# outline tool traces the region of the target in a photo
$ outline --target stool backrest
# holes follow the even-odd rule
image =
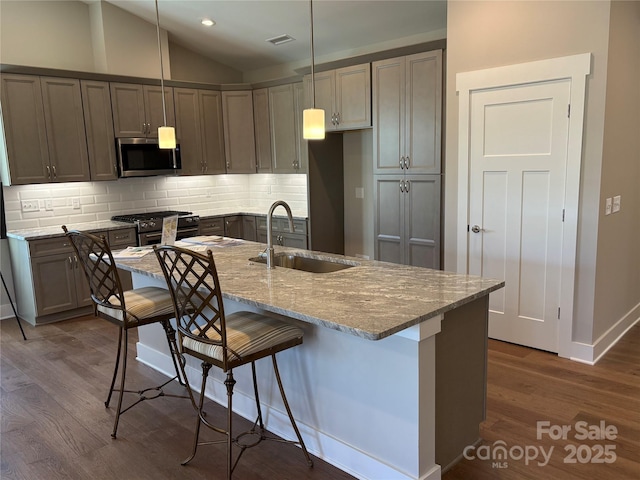
[[[82,266],[90,287],[91,297],[95,305],[103,305],[110,308],[126,311],[124,295],[118,272],[107,240],[104,235],[98,236],[76,230],[68,230],[63,224],[62,228],[69,239],[74,250]]]
[[[223,367],[226,371],[228,354],[226,324],[222,296],[214,260],[211,251],[207,251],[205,255],[183,248],[172,246],[154,246],[154,251],[158,259],[174,302],[178,330],[180,334],[201,342],[222,348],[223,362]]]

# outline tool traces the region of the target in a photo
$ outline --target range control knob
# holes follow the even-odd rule
[[[147,223],[145,222],[141,222],[140,225],[141,228],[143,229],[147,227]]]
[[[149,224],[150,227],[155,227],[156,225],[157,224],[153,221],[150,221]]]

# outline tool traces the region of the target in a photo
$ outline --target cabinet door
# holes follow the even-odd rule
[[[437,51],[417,54],[406,57],[406,97],[405,146],[403,154],[407,159],[408,166],[407,172],[412,174],[419,173],[441,173],[441,123],[442,101],[442,55],[440,50]]]
[[[40,80],[39,76],[4,74],[0,74],[1,84],[0,92],[1,96],[2,117],[7,151],[8,168],[10,178],[5,180],[13,185],[48,182],[47,168],[49,164],[49,157],[42,99]]]
[[[198,92],[200,104],[201,134],[203,149],[203,155],[204,173],[209,174],[215,174],[226,173],[225,162],[224,137],[221,91],[201,90]]]
[[[404,57],[383,60],[373,63],[373,133],[374,143],[373,147],[374,169],[375,174],[385,173],[394,174],[401,174],[404,170],[402,160],[404,155],[405,129],[405,61]]]
[[[255,216],[243,215],[242,218],[243,228],[242,226],[243,239],[251,241],[257,241],[257,231],[256,220]]]
[[[325,127],[326,131],[332,131],[336,129],[334,119],[336,111],[335,108],[335,70],[330,70],[325,72],[315,73],[315,108],[325,110]],[[311,75],[305,76],[305,89],[307,93],[307,103],[309,107],[313,107],[313,91],[311,81]]]
[[[335,77],[336,84],[335,91],[336,129],[342,130],[371,127],[371,68],[369,63],[342,68],[335,71]]]
[[[405,181],[404,206],[405,210],[404,219],[404,230],[403,234],[405,241],[404,264],[435,269],[440,269],[440,203],[441,181],[440,175],[407,175]]]
[[[271,127],[272,164],[274,173],[296,173],[297,152],[296,143],[296,120],[294,108],[294,90],[292,84],[288,84],[269,88],[270,123]]]
[[[52,182],[90,181],[85,127],[81,93],[79,80],[53,77],[41,77],[41,82],[47,139],[52,176]]]
[[[117,171],[114,133],[109,84],[107,82],[80,80],[82,98],[90,172],[91,181],[113,180],[117,179]]]
[[[87,306],[92,304],[91,292],[89,284],[79,259],[73,253],[75,283],[76,291],[76,306],[79,307]],[[119,272],[123,286],[126,290],[126,282],[123,276],[126,272],[119,270]]]
[[[142,85],[136,84],[110,83],[114,128],[115,137],[146,137],[147,127],[145,116],[144,98]]]
[[[198,90],[194,89],[180,88],[174,88],[175,103],[176,123],[176,136],[180,146],[182,164],[181,175],[201,175],[204,171],[204,166],[202,156],[202,142],[199,99]]]
[[[243,233],[242,229],[243,225],[242,218],[241,216],[228,216],[224,218],[224,236],[229,237],[243,239]]]
[[[72,309],[77,306],[76,280],[76,274],[71,253],[62,253],[60,254],[37,257],[31,259],[37,312],[38,316],[47,315]]]
[[[374,190],[375,212],[374,222],[375,234],[375,260],[404,264],[404,215],[405,211],[404,204],[404,195],[400,188],[404,179],[402,175],[375,175],[374,180]]]
[[[269,88],[261,88],[253,91],[253,106],[255,135],[257,172],[272,172],[272,156],[271,133],[269,95]]]
[[[255,142],[253,118],[252,91],[226,91],[222,93],[223,107],[223,118],[225,145],[226,169],[227,173],[256,173]]]
[[[307,249],[307,235],[302,235],[287,233],[282,233],[278,235],[281,240],[280,244],[284,246],[303,249]]]
[[[225,173],[224,144],[224,130],[222,126],[222,94],[213,90],[201,90],[197,93],[200,98],[200,119],[202,143],[202,156],[204,164],[204,173],[212,174],[217,173]]]
[[[146,136],[150,138],[157,138],[158,134],[158,127],[165,125],[162,98],[162,88],[159,86],[144,85],[143,89],[145,112],[145,117],[147,125],[147,132]],[[175,127],[176,123],[173,90],[173,88],[165,86],[164,91],[166,114],[166,125]]]
[[[303,137],[303,111],[307,106],[305,103],[305,95],[303,82],[294,83],[294,102],[296,129],[296,156],[297,160],[296,167],[296,173],[306,173],[308,169],[308,146],[307,141]]]

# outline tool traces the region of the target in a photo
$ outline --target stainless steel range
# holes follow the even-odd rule
[[[178,215],[178,223],[176,239],[184,238],[198,235],[199,229],[199,216],[195,215],[191,212],[181,211],[156,211],[156,212],[116,215],[111,218],[113,221],[117,221],[135,224],[137,228],[139,246],[156,244],[160,243],[162,236],[162,226],[163,218],[169,216]]]

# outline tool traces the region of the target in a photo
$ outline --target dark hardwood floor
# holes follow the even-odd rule
[[[145,402],[122,416],[117,440],[110,439],[114,408],[105,409],[103,402],[112,370],[117,329],[105,321],[90,317],[36,327],[24,326],[29,341],[23,342],[15,320],[0,321],[0,421],[0,478],[4,479],[177,479],[220,479],[225,477],[224,446],[201,447],[196,458],[186,467],[179,466],[190,450],[194,417],[187,400],[166,398]],[[495,442],[503,441],[508,450],[513,447],[554,449],[547,466],[536,465],[542,457],[528,463],[509,457],[500,469],[489,460],[463,460],[443,475],[443,480],[526,479],[640,479],[640,328],[638,324],[594,367],[562,359],[551,354],[490,340],[487,420],[482,425],[483,444],[491,449]],[[300,451],[296,447],[268,442],[246,452],[237,468],[234,479],[347,479],[351,477],[317,458],[313,469],[308,469]],[[582,420],[587,426],[605,424],[617,427],[615,440],[578,440],[574,438],[576,425]],[[536,439],[537,421],[548,421],[550,425],[569,425],[572,429],[565,440]],[[612,463],[564,463],[574,446],[578,459],[593,458],[599,453],[596,445],[612,445],[615,459]],[[129,374],[132,382],[152,383],[162,381],[162,375],[139,363],[131,360]],[[210,417],[225,416],[223,408],[211,402],[208,410]],[[173,393],[181,393],[178,384],[170,386]],[[130,359],[136,354],[133,346]]]

